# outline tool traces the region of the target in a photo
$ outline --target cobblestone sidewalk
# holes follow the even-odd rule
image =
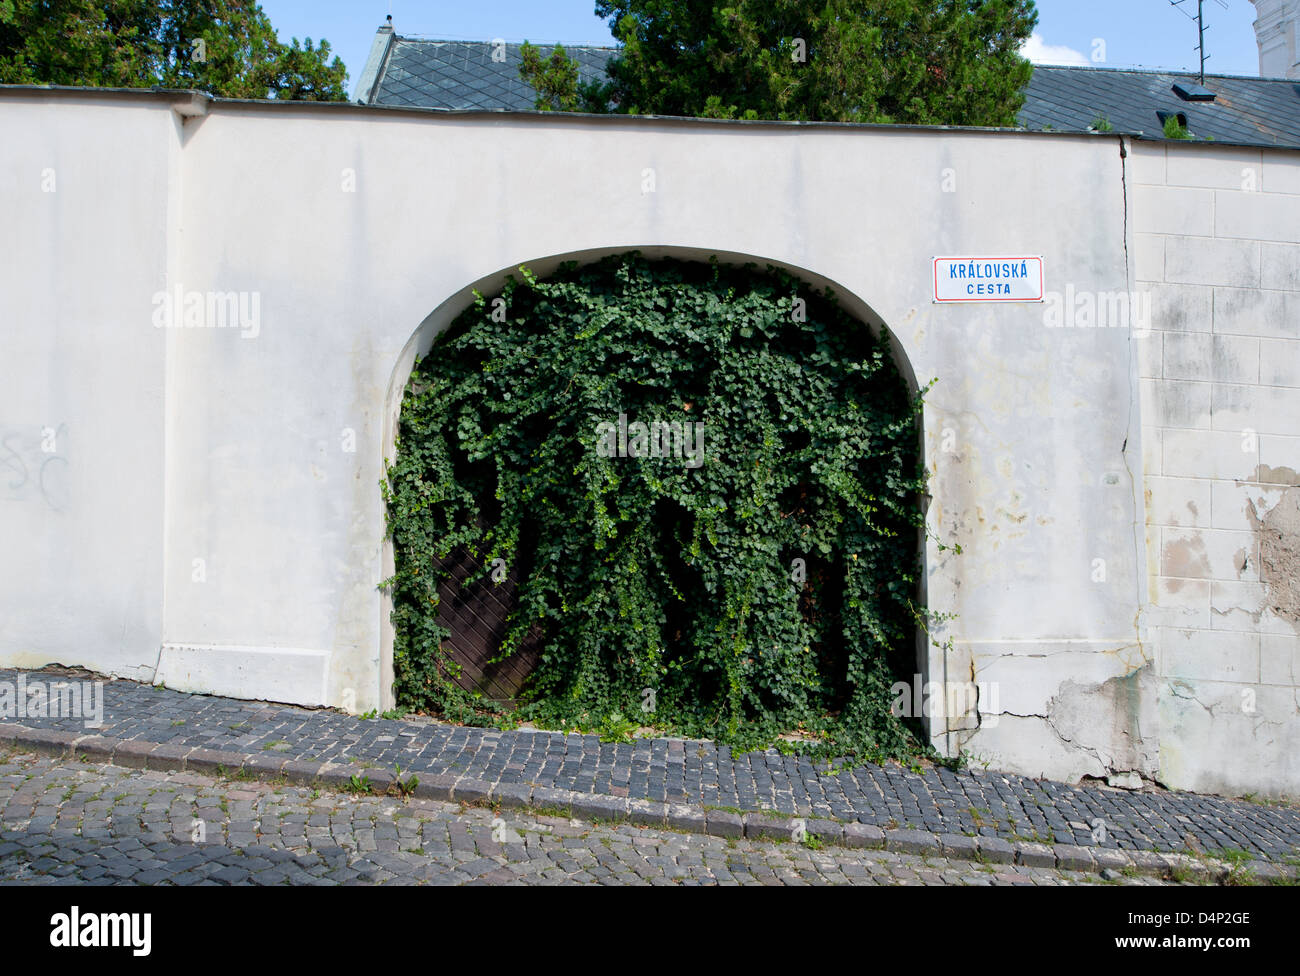
[[[1101,883],[1096,876],[1045,868],[983,864],[897,853],[734,840],[627,825],[595,826],[566,819],[509,812],[499,818],[489,810],[433,801],[351,796],[299,787],[221,780],[193,773],[150,771],[14,753],[0,760],[0,884],[388,884],[823,885],[1049,885]],[[1150,885],[1163,883],[1147,877],[1120,877],[1115,883]]]
[[[992,859],[1023,860],[1020,849],[1046,848],[1045,862],[1099,869],[1112,863],[1106,852],[1244,851],[1290,872],[1300,849],[1300,809],[1158,790],[1132,792],[1091,785],[1078,786],[977,769],[959,772],[940,767],[914,772],[896,764],[832,767],[770,751],[736,755],[709,742],[655,739],[626,744],[601,743],[597,737],[524,730],[494,731],[420,721],[366,720],[336,712],[186,694],[127,681],[106,682],[104,722],[92,739],[80,719],[23,718],[23,726],[45,731],[48,742],[33,743],[43,751],[74,752],[125,765],[216,770],[217,763],[265,778],[281,776],[306,783],[327,770],[362,773],[382,788],[400,764],[403,776],[416,775],[431,798],[482,800],[509,806],[564,806],[594,819],[616,819],[650,806],[660,811],[650,822],[703,829],[706,813],[726,828],[727,811],[764,812],[817,819],[824,831],[844,830],[851,823],[867,847],[884,831],[901,838],[915,833],[914,851],[939,838],[960,853],[967,837]],[[0,742],[15,739],[15,726],[0,723]],[[588,798],[586,803],[551,803],[559,796]],[[0,681],[16,681],[18,672],[0,669]],[[56,678],[48,672],[25,672],[32,680]]]

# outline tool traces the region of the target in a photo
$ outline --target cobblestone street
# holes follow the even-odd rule
[[[590,820],[628,819],[705,833],[705,819],[729,810],[748,813],[749,829],[788,835],[789,817],[805,817],[825,831],[855,831],[863,846],[878,847],[883,836],[895,837],[903,853],[942,853],[941,845],[980,849],[993,861],[1041,866],[1120,871],[1133,859],[1143,859],[1148,872],[1163,873],[1166,862],[1150,853],[1244,851],[1264,867],[1294,874],[1300,854],[1300,808],[1164,790],[1131,791],[1027,777],[973,767],[960,772],[933,765],[912,770],[895,763],[825,764],[773,751],[738,753],[710,742],[660,738],[624,743],[602,742],[595,736],[522,729],[499,731],[418,720],[365,719],[332,711],[189,694],[118,679],[103,685],[103,724],[90,731],[80,719],[25,717],[22,724],[47,737],[34,747],[32,736],[0,722],[0,749],[10,744],[53,755],[81,755],[122,766],[204,773],[241,770],[253,779],[285,778],[309,787],[325,777],[344,783],[354,774],[369,776],[383,792],[399,768],[419,778],[421,799],[500,802],[501,806],[566,808]],[[0,670],[0,681],[19,679],[19,672]],[[59,677],[53,672],[27,672],[32,679]]]
[[[163,772],[62,760],[13,751],[0,760],[0,884],[506,884],[1029,885],[1106,884],[1094,874],[926,857],[878,850],[856,850],[722,838],[626,825],[604,826],[507,810],[500,818],[489,809],[428,800],[365,796],[210,777],[190,772]],[[1167,884],[1145,876],[1116,878],[1118,884]]]

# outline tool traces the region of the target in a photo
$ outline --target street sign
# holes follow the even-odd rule
[[[1039,256],[1017,256],[1013,257],[935,257],[933,261],[934,303],[973,302],[1042,302],[1044,297],[1043,259]]]

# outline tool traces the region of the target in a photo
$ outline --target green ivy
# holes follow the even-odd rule
[[[397,568],[392,578],[395,688],[398,704],[466,722],[491,725],[526,718],[551,727],[623,731],[631,721],[745,748],[764,746],[791,729],[808,733],[828,754],[914,755],[920,741],[890,710],[890,683],[913,672],[923,473],[918,459],[920,395],[911,396],[893,361],[887,334],[874,335],[824,294],[780,270],[646,259],[634,252],[581,267],[568,263],[544,281],[522,268],[494,300],[478,295],[413,371],[403,401],[397,453],[384,488]],[[517,571],[521,584],[500,657],[513,653],[528,632],[541,635],[541,658],[513,714],[459,688],[438,615],[439,561],[456,550],[472,552],[485,570],[462,586],[493,586],[489,570],[497,558]],[[629,454],[645,446],[632,423],[703,424],[703,459],[690,459],[691,436],[657,456],[605,456],[617,440],[608,430],[624,416]]]

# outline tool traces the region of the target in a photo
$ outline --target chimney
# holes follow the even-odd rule
[[[1253,0],[1257,14],[1254,25],[1259,53],[1259,72],[1262,77],[1300,79],[1300,0]]]

